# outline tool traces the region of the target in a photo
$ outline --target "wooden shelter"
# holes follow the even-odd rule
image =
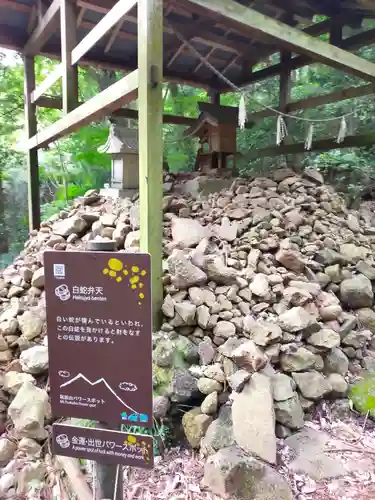
[[[162,121],[189,126],[195,123],[195,119],[178,116],[163,116],[162,79],[201,87],[208,90],[214,103],[219,104],[220,93],[233,90],[228,81],[240,87],[274,76],[280,76],[280,110],[290,112],[374,92],[375,64],[359,57],[351,52],[375,41],[375,29],[361,30],[363,19],[375,17],[375,0],[163,0],[44,0],[0,0],[0,46],[23,52],[25,69],[25,109],[29,171],[30,227],[37,228],[40,222],[38,167],[38,149],[90,122],[114,113],[131,118],[139,118],[139,158],[141,249],[152,254],[153,304],[155,315],[159,311],[162,300],[162,183],[163,159]],[[314,62],[320,62],[361,78],[367,85],[295,102],[290,102],[291,71]],[[93,65],[125,72],[123,78],[84,103],[78,103],[77,65]],[[39,54],[57,59],[61,62],[38,86],[35,82],[34,57]],[[50,126],[41,129],[37,124],[36,111],[37,106],[61,108],[64,116]],[[374,143],[374,133],[361,137],[350,137],[339,147]],[[255,71],[256,64],[267,59],[274,53],[280,53],[280,62]],[[48,97],[48,90],[57,81],[61,81],[61,97]],[[276,153],[296,151],[304,145],[287,145],[276,148]],[[139,112],[121,108],[138,96]],[[358,29],[354,35],[345,38],[342,30],[346,24]],[[252,116],[250,120],[258,120],[273,113],[267,109]],[[338,146],[333,140],[322,142],[319,147],[325,149]],[[276,154],[275,147],[254,155]],[[314,15],[327,15],[324,21],[314,22]],[[321,40],[320,35],[329,33],[329,42]],[[221,73],[213,72],[210,64]]]
[[[184,134],[187,137],[199,137],[200,145],[197,153],[195,169],[201,171],[216,169],[223,170],[227,168],[227,158],[233,158],[233,170],[235,167],[234,160],[236,152],[236,139],[238,120],[238,108],[226,106],[221,106],[217,104],[200,102],[198,105],[200,114],[195,124],[187,128]]]

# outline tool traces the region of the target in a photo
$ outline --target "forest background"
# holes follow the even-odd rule
[[[22,143],[24,118],[23,99],[24,77],[22,59],[18,54],[8,51],[0,51],[0,208],[0,233],[7,245],[0,245],[0,269],[9,264],[22,249],[28,236],[27,203],[27,168],[25,155],[17,145]],[[44,219],[65,208],[76,197],[93,188],[101,188],[110,180],[110,157],[96,150],[107,141],[109,123],[106,119],[81,129],[75,133],[50,145],[47,150],[39,150],[41,206]],[[262,148],[276,143],[276,115],[255,123],[252,128],[238,131],[238,151],[243,155],[238,162],[241,175],[254,175],[286,162],[300,166],[313,165],[324,173],[326,180],[346,195],[351,204],[357,203],[363,187],[375,181],[375,147],[337,149],[319,154],[313,150],[297,156],[270,158],[248,162],[245,154],[256,148]],[[326,118],[338,116],[356,111],[348,120],[348,135],[374,131],[375,119],[374,107],[375,94],[297,112],[298,117],[323,120],[314,127],[314,140],[337,136],[340,120],[324,122]],[[314,64],[294,71],[291,97],[293,101],[366,84],[361,80],[320,64]],[[173,125],[164,125],[164,155],[171,172],[188,171],[193,169],[198,144],[196,139],[182,139],[184,127]],[[197,102],[210,100],[205,91],[177,84],[164,84],[164,113],[196,117],[198,113]],[[279,95],[279,78],[275,77],[252,85],[245,90],[248,114],[262,110],[264,105],[277,106]],[[84,102],[123,75],[91,67],[79,69],[79,99]],[[294,142],[304,142],[308,129],[306,122],[288,119],[288,140]],[[58,62],[41,57],[36,57],[36,83],[40,83]],[[62,112],[54,109],[38,108],[38,120],[43,127],[57,120]],[[235,93],[222,94],[221,104],[238,106],[240,96]],[[375,62],[375,44],[356,51],[358,55]],[[254,70],[279,62],[279,55],[275,54],[257,66]],[[58,83],[50,89],[50,95],[58,96],[61,90]],[[344,27],[344,36],[351,36],[360,30]],[[365,29],[375,28],[375,21],[366,23]],[[322,15],[316,22],[324,20]]]

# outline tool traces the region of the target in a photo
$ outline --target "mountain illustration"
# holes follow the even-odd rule
[[[82,387],[87,384],[90,387],[95,388],[94,396],[104,398],[108,395],[107,390],[127,409],[134,413],[138,414],[140,413],[125,403],[116,393],[104,378],[100,378],[94,381],[90,381],[87,377],[80,373],[74,377],[66,382],[60,385],[60,389],[74,384],[75,387],[73,391],[78,393],[77,388],[77,384]],[[104,387],[106,390],[103,392]]]

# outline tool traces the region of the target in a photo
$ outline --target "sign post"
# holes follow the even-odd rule
[[[112,242],[93,242],[92,248],[96,250],[100,244],[106,245],[105,251],[70,252],[60,251],[49,251],[44,254],[46,285],[47,320],[52,414],[57,417],[63,416],[94,420],[98,422],[97,427],[80,427],[54,424],[53,435],[53,447],[56,454],[84,458],[98,462],[99,499],[112,498],[117,491],[116,500],[122,500],[122,477],[116,464],[151,468],[153,464],[153,439],[149,436],[128,434],[118,430],[123,423],[152,429],[152,334],[150,259],[149,254],[109,253]]]

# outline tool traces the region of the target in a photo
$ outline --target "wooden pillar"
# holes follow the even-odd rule
[[[66,115],[78,105],[78,69],[77,65],[72,66],[72,60],[71,55],[72,51],[76,45],[76,24],[77,26],[75,7],[70,0],[61,0],[61,20],[60,24],[61,28],[61,50],[62,72],[62,99],[63,111]]]
[[[162,268],[163,208],[163,144],[162,125],[163,103],[162,93],[163,43],[163,0],[138,0],[138,55],[139,77],[138,104],[139,108],[139,176],[141,251],[151,253],[153,328],[158,328],[160,319],[160,312],[163,299]]]
[[[282,112],[288,113],[288,105],[290,101],[291,97],[291,73],[290,69],[291,53],[287,51],[282,51],[280,54],[280,61],[282,69],[280,73],[279,96],[279,107]],[[287,136],[282,143],[287,144],[291,143],[291,137]],[[288,129],[289,123],[285,117],[284,121]],[[287,156],[286,159],[287,166],[289,164],[289,160]]]
[[[211,89],[208,93],[209,98],[211,103],[216,105],[220,105],[220,98],[221,96],[220,91],[219,91],[215,89]]]
[[[281,110],[288,113],[288,105],[290,101],[291,93],[291,73],[290,68],[291,54],[290,52],[282,51],[280,54],[280,61],[282,69],[280,75],[279,100],[279,105]]]
[[[39,181],[38,158],[38,153],[36,148],[32,148],[27,151],[28,174],[28,204],[29,226],[30,230],[39,229],[40,223],[40,204]],[[25,131],[28,139],[34,136],[37,131],[36,106],[31,101],[31,93],[35,87],[35,77],[34,56],[24,56],[24,96],[25,118]]]

